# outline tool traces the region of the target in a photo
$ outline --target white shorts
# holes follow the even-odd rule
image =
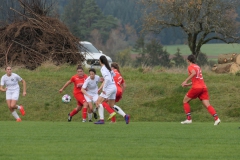
[[[16,91],[6,91],[6,100],[18,100],[19,98],[19,90],[14,90]]]
[[[97,100],[99,95],[97,94],[95,94],[87,93],[94,98],[93,99],[92,101],[88,96],[84,95],[85,98],[87,102],[89,102],[93,101],[95,103]]]
[[[105,91],[106,94],[103,93],[103,92],[99,95],[102,97],[108,99],[116,99],[116,97],[117,89],[115,85],[113,85],[111,86],[106,88]]]

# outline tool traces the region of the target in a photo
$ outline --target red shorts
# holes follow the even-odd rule
[[[201,100],[209,100],[208,89],[206,88],[191,88],[186,95],[190,98],[194,99],[199,98]]]
[[[76,93],[78,94],[74,94],[75,99],[76,99],[78,107],[79,106],[83,106],[84,102],[86,102],[86,100],[83,94],[81,93]]]
[[[118,102],[122,97],[122,91],[117,91],[116,96],[115,102]]]

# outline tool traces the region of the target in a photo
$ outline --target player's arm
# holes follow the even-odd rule
[[[84,89],[82,86],[81,91],[83,94],[91,99],[92,99],[92,95],[91,97],[87,92],[85,87]]]
[[[193,78],[196,74],[196,71],[194,70],[195,69],[191,70],[190,74],[191,73],[187,78],[185,81],[183,81],[182,85],[181,83],[182,87],[193,85],[192,84],[192,82],[188,83],[189,80]]]
[[[122,90],[122,94],[124,92],[126,87],[126,83],[124,81],[121,85]]]
[[[6,88],[4,88],[4,81],[2,77],[1,80],[0,90],[4,92],[8,89]]]
[[[61,94],[62,92],[68,85],[72,83],[70,80],[68,81],[64,84],[64,85],[59,91]]]
[[[90,81],[86,80],[82,86],[81,91],[84,95],[90,98],[92,97],[88,94],[86,88],[87,90],[88,82]]]
[[[102,83],[98,89],[98,93],[99,92],[101,91],[103,87],[105,82],[103,80]]]
[[[0,88],[1,91],[5,92],[7,89],[6,87],[5,89],[3,85],[1,85]]]
[[[23,85],[23,96],[26,96],[26,82],[23,78],[21,81]]]

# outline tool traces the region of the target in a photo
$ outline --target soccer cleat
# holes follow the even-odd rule
[[[86,119],[83,119],[82,122],[86,122]]]
[[[97,119],[98,117],[97,113],[95,112],[93,112],[94,118]]]
[[[21,104],[20,109],[20,111],[23,116],[25,115],[25,111],[23,106]]]
[[[129,124],[130,119],[130,115],[125,115],[125,118],[126,124]]]
[[[71,122],[72,118],[72,115],[71,117],[69,112],[68,117],[68,122]]]
[[[89,122],[93,122],[90,118]]]
[[[108,118],[108,120],[109,120],[116,115],[116,112],[114,112],[110,114]]]
[[[215,127],[216,125],[220,125],[218,124],[222,121],[218,118],[214,123]]]
[[[181,124],[191,124],[192,122],[192,120],[184,120],[186,121],[182,121]]]
[[[21,119],[19,118],[15,120],[17,121],[15,122],[21,122]]]
[[[104,124],[104,120],[98,120],[98,121],[93,124]]]

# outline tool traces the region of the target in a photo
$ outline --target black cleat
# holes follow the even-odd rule
[[[93,112],[94,118],[97,119],[98,119],[98,116],[96,112]]]
[[[89,122],[94,122],[91,120],[89,120]]]
[[[72,115],[71,117],[69,112],[68,117],[68,122],[71,122],[72,118]]]

